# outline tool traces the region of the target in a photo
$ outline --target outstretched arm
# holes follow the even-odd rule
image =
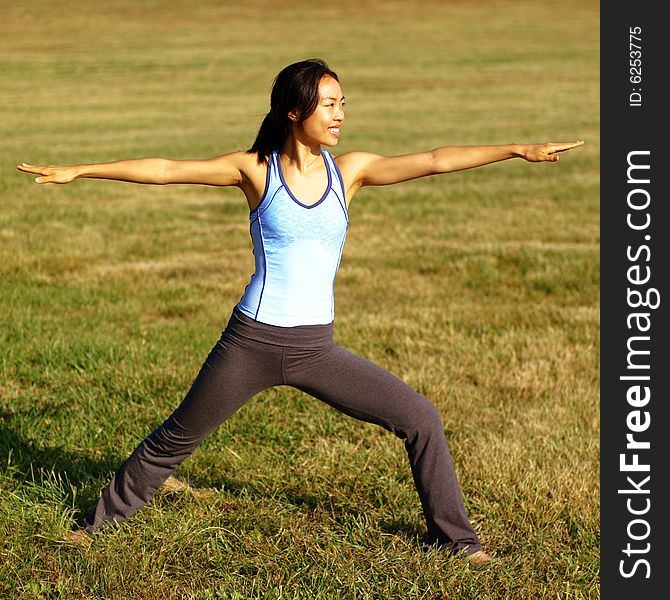
[[[246,153],[236,152],[205,160],[173,160],[161,158],[144,158],[103,163],[63,166],[35,166],[24,163],[17,165],[18,170],[39,175],[34,179],[38,184],[53,183],[68,183],[81,178],[108,179],[135,183],[163,185],[173,183],[185,183],[221,186],[240,185],[242,181],[242,164]]]
[[[583,141],[564,143],[522,144],[483,146],[450,146],[437,148],[431,151],[395,156],[387,156],[362,152],[352,152],[338,157],[343,169],[349,174],[353,192],[361,186],[372,185],[386,185],[432,175],[473,168],[512,158],[522,158],[531,162],[556,162],[559,158],[558,153],[583,145]]]

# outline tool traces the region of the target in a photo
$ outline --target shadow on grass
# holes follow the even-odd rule
[[[125,459],[114,454],[99,458],[90,456],[84,451],[69,450],[62,447],[41,447],[6,425],[6,418],[12,416],[0,412],[0,463],[10,476],[19,483],[31,482],[39,486],[46,487],[53,484],[54,480],[61,482],[60,488],[64,494],[63,500],[77,511],[81,517],[88,513],[99,497],[100,486],[105,484]],[[361,512],[350,506],[339,505],[334,509],[331,496],[320,497],[289,488],[279,495],[261,490],[250,482],[223,477],[215,487],[234,497],[254,498],[260,501],[270,498],[279,499],[309,512],[322,509],[326,512],[356,517],[361,516]],[[416,541],[423,534],[415,525],[401,520],[381,520],[378,525],[383,532],[402,537],[410,541]],[[188,484],[198,490],[202,482],[189,478]]]
[[[379,523],[380,529],[385,533],[404,538],[414,542],[425,541],[426,536],[426,532],[414,524],[403,520],[390,520],[382,519]]]
[[[345,524],[353,521],[358,522],[364,515],[364,511],[359,510],[354,504],[348,501],[339,501],[334,504],[332,495],[317,495],[309,494],[293,489],[287,489],[285,493],[281,495],[280,499],[307,512],[314,513],[321,511],[329,515],[330,519],[340,524]],[[380,530],[384,533],[405,539],[409,543],[419,544],[426,536],[426,531],[412,522],[402,519],[394,519],[380,518],[376,523]],[[226,489],[231,490],[226,482]]]
[[[109,477],[110,473],[120,464],[118,457],[110,456],[100,459],[89,456],[83,451],[79,452],[65,449],[61,447],[39,447],[32,440],[27,440],[16,431],[0,423],[0,463],[15,480],[32,482],[39,486],[46,486],[55,480],[63,482],[62,488],[66,495],[65,500],[80,512],[88,511],[97,498],[97,487],[99,482]]]

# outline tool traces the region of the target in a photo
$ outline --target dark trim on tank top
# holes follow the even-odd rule
[[[340,200],[340,204],[345,214],[345,217],[348,223],[349,219],[348,208],[346,202],[346,193],[341,173],[333,156],[327,153],[334,168],[340,184],[342,192],[342,198],[339,198],[338,194],[338,200]]]
[[[263,236],[262,223],[259,215],[258,219],[259,233],[259,239],[261,244],[261,248],[263,255],[263,282],[261,290],[259,296],[258,305],[255,314],[255,318],[257,318],[260,311],[264,290],[266,283],[267,274],[268,270],[267,259],[265,248],[264,240]]]
[[[343,250],[346,241],[346,237],[348,232],[348,220],[345,229],[345,233],[342,240],[339,251],[339,255],[337,265],[334,272],[333,276],[332,285],[334,288],[335,281],[338,273],[342,258]],[[333,304],[331,310],[334,320],[334,294],[333,297]]]
[[[252,210],[250,210],[250,219],[256,213],[257,213],[267,198],[266,197],[269,190],[271,171],[270,163],[271,157],[269,157],[267,161],[266,177],[264,190],[260,200],[257,206]]]
[[[327,197],[331,190],[332,182],[331,170],[328,163],[327,159],[323,150],[320,153],[326,169],[328,180],[326,189],[321,198],[316,203],[308,205],[301,202],[295,197],[286,182],[281,168],[281,164],[277,153],[274,154],[277,161],[277,169],[282,185],[287,192],[290,198],[298,205],[306,209],[314,208],[322,203]]]

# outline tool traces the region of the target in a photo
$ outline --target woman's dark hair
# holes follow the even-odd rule
[[[323,76],[327,75],[339,81],[336,73],[329,69],[324,60],[317,58],[313,58],[289,65],[280,71],[274,80],[270,100],[270,110],[263,120],[254,143],[248,152],[257,153],[259,163],[266,162],[273,151],[282,148],[291,130],[292,121],[288,117],[289,112],[294,111],[299,115],[298,123],[304,122],[314,111],[318,103],[318,87]]]

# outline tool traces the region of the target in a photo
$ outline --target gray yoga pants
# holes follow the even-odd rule
[[[208,356],[185,399],[168,419],[145,439],[119,469],[86,519],[85,529],[92,534],[101,527],[120,523],[149,502],[163,482],[199,445],[202,441],[256,393],[275,385],[290,385],[309,394],[354,418],[381,426],[405,441],[412,472],[427,524],[429,542],[449,551],[465,550],[468,554],[481,550],[481,544],[468,519],[439,414],[430,402],[398,378],[376,365],[347,351],[333,342],[333,325],[278,327],[257,322],[235,309],[221,337]]]

